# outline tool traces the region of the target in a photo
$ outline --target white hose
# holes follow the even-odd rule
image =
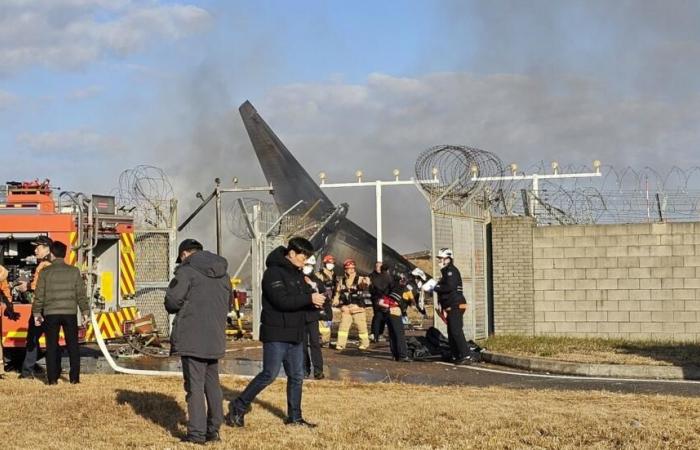
[[[183,375],[181,371],[165,371],[155,370],[133,369],[123,367],[118,365],[114,360],[109,352],[103,339],[94,314],[92,310],[90,312],[90,320],[93,327],[95,337],[98,345],[103,355],[111,367],[115,372],[132,375],[159,376],[181,376]],[[245,379],[252,379],[252,376],[248,376],[232,374],[220,374],[220,376],[234,376]]]

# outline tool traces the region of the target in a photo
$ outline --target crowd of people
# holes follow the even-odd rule
[[[262,370],[228,406],[228,412],[224,415],[218,365],[225,354],[225,327],[232,291],[227,260],[208,251],[195,239],[186,239],[179,244],[175,274],[166,291],[164,306],[174,317],[171,335],[171,351],[181,358],[188,413],[187,433],[183,441],[200,444],[220,440],[219,430],[222,423],[242,428],[251,404],[260,392],[273,382],[282,366],[287,376],[287,424],[312,428],[316,425],[305,420],[301,409],[302,385],[305,377],[324,378],[322,344],[330,344],[334,310],[341,313],[335,347],[339,352],[346,348],[351,329],[356,328],[360,351],[366,350],[388,330],[391,353],[396,362],[410,362],[404,331],[407,305],[412,302],[423,314],[426,294],[437,293],[441,313],[446,322],[453,363],[462,363],[467,355],[467,344],[462,329],[462,318],[466,308],[460,273],[453,263],[454,256],[449,249],[442,249],[438,255],[441,271],[440,279],[430,279],[419,268],[408,274],[394,274],[386,264],[377,261],[373,272],[367,276],[359,275],[354,259],[343,260],[341,275],[336,270],[336,258],[329,254],[323,255],[320,270],[316,271],[316,261],[312,244],[304,238],[294,237],[268,255],[262,281],[260,340],[263,344]],[[89,308],[85,284],[78,268],[65,264],[66,244],[41,236],[33,242],[38,265],[31,283],[21,281],[13,288],[32,304],[32,314],[28,322],[26,353],[20,378],[33,378],[41,335],[46,337],[46,368],[48,385],[56,384],[61,373],[59,339],[59,329],[63,330],[70,360],[70,383],[80,383],[80,360],[78,350],[78,315],[86,322]],[[7,303],[6,314],[12,313],[6,269],[0,265],[0,298]],[[373,314],[369,330],[366,312],[371,309]]]
[[[37,263],[32,280],[20,280],[10,289],[7,269],[0,265],[0,299],[5,305],[5,315],[11,320],[19,320],[19,315],[14,312],[12,300],[33,304],[27,325],[26,350],[21,367],[20,379],[33,379],[36,372],[41,370],[37,363],[39,356],[39,340],[44,335],[46,342],[46,375],[49,386],[57,384],[61,371],[60,334],[62,330],[69,357],[70,367],[69,380],[72,385],[80,382],[80,368],[78,322],[78,312],[82,315],[83,322],[87,321],[89,306],[85,283],[79,269],[66,263],[67,245],[59,241],[53,241],[48,236],[40,235],[32,242]],[[4,374],[4,361],[0,366],[0,375]],[[0,345],[0,361],[2,361],[2,349]]]

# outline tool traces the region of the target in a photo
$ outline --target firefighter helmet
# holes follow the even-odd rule
[[[355,261],[351,258],[349,258],[344,261],[343,266],[345,268],[352,267],[350,266],[355,267],[356,265]]]
[[[323,262],[324,264],[329,263],[333,263],[333,265],[336,261],[335,257],[332,255],[328,254],[323,257]]]

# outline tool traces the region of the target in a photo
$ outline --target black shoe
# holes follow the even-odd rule
[[[225,423],[229,426],[236,427],[244,427],[245,423],[244,418],[244,414],[232,411],[229,411],[229,413],[225,415],[224,419]]]
[[[408,357],[401,357],[403,358],[398,358],[397,361],[400,362],[408,363],[413,362],[413,359],[412,359]]]
[[[304,376],[305,379],[309,379],[311,378],[311,374],[310,372],[306,372]]]
[[[217,442],[222,441],[218,432],[213,432],[211,433],[207,433],[206,436],[205,441],[208,442]]]
[[[186,443],[190,443],[198,445],[205,445],[206,440],[197,439],[190,435],[186,435],[180,439],[181,442]]]
[[[319,380],[326,378],[323,372],[319,372],[314,374],[314,379]]]
[[[22,374],[17,378],[22,379],[32,380],[35,379],[35,376],[30,374]]]
[[[78,384],[81,382],[78,380],[72,380],[71,379],[70,384]]]
[[[301,426],[306,427],[312,429],[317,427],[317,424],[310,423],[303,419],[293,420],[286,418],[284,421],[285,425]]]

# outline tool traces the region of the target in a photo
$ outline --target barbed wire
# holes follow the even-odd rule
[[[687,221],[700,219],[700,166],[684,168],[675,166],[665,172],[653,167],[635,168],[631,167],[617,168],[609,165],[600,167],[600,176],[577,178],[540,179],[537,191],[533,193],[532,180],[511,180],[471,181],[476,173],[481,178],[514,175],[496,154],[482,150],[464,146],[441,145],[430,148],[419,155],[415,167],[417,179],[439,178],[439,184],[421,186],[433,200],[444,198],[462,207],[470,202],[488,209],[495,215],[522,215],[534,210],[539,224],[634,223],[660,221]],[[552,164],[541,161],[527,167],[524,171],[516,171],[516,175],[546,174],[553,172]],[[558,174],[594,173],[592,166],[576,164],[557,166]]]
[[[120,174],[118,187],[115,192],[116,202],[127,210],[132,210],[136,221],[138,225],[144,225],[157,228],[170,227],[172,202],[174,198],[174,190],[167,176],[163,170],[157,167],[148,165],[138,165],[133,168],[125,170]]]

